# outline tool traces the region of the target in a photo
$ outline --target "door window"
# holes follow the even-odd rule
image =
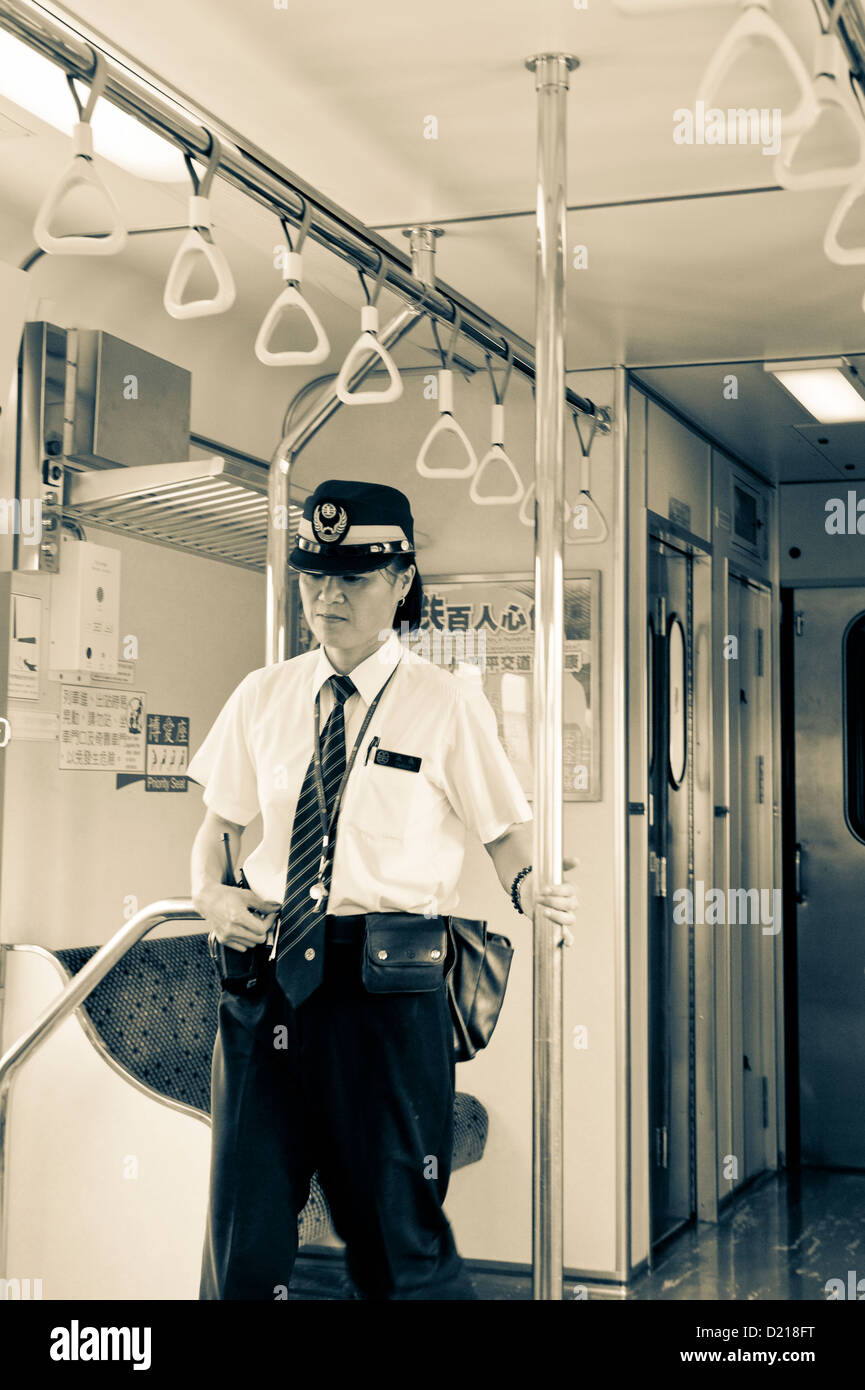
[[[687,743],[686,736],[686,652],[684,628],[678,616],[674,614],[670,618],[668,629],[668,659],[669,663],[668,712],[669,745],[668,750],[668,773],[672,785],[678,789],[685,776]]]

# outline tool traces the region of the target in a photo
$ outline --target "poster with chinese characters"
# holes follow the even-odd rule
[[[64,686],[60,688],[59,769],[64,770],[99,770],[121,772],[145,772],[145,696],[143,692],[103,689],[87,686]]]
[[[420,632],[402,639],[421,656],[469,678],[479,679],[495,712],[501,741],[529,799],[533,795],[532,738],[534,611],[532,581],[469,578],[458,582],[425,580],[423,614]],[[564,580],[564,650],[563,787],[566,800],[600,800],[598,654],[599,572],[593,571]]]
[[[188,717],[158,714],[149,714],[147,718],[146,771],[145,792],[186,792],[188,788],[187,770],[189,747],[189,722]]]

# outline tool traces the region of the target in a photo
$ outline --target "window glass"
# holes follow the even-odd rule
[[[674,787],[679,787],[685,775],[686,758],[686,657],[684,629],[679,618],[672,614],[668,628],[668,655],[669,667],[668,712],[669,741],[668,762],[669,777]]]

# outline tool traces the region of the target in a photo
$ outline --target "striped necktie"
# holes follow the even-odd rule
[[[315,785],[313,757],[307,769],[297,805],[293,826],[284,899],[280,917],[276,963],[276,980],[295,1009],[320,985],[323,977],[325,932],[325,898],[318,902],[310,897],[310,889],[317,880],[322,847],[322,829]],[[321,769],[328,822],[346,766],[344,703],[356,690],[352,682],[346,675],[333,675],[329,680],[335,703],[320,738]],[[334,848],[331,841],[324,877],[325,894],[329,894]]]

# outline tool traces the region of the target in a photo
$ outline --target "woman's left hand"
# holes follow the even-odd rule
[[[557,934],[556,944],[571,947],[575,940],[568,928],[576,923],[575,910],[579,906],[575,885],[567,883],[544,885],[534,890],[534,870],[522,880],[519,889],[520,901],[525,915],[532,916],[535,906],[542,908],[546,917],[561,926],[561,932]],[[563,870],[575,868],[580,861],[574,859],[563,859]]]

